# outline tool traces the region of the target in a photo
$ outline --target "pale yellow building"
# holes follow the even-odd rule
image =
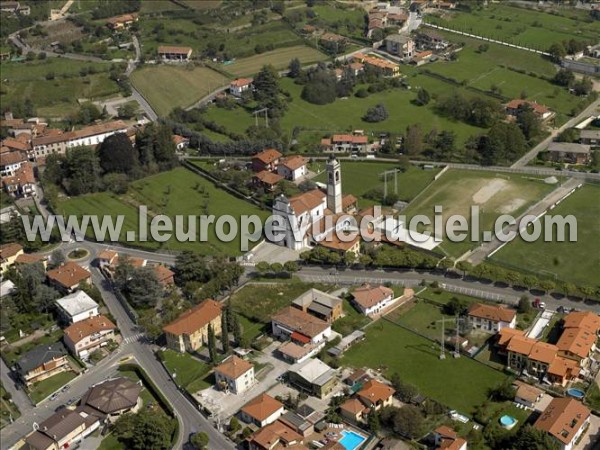
[[[211,325],[216,336],[221,335],[221,321],[222,309],[221,304],[213,300],[207,300],[185,312],[174,321],[163,328],[167,342],[167,347],[181,353],[188,351],[196,351],[204,345],[208,340],[208,333],[209,325]]]

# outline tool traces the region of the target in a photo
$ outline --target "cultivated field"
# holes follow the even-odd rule
[[[407,221],[416,214],[423,214],[430,218],[432,224],[434,219],[434,206],[439,205],[443,207],[442,215],[443,222],[453,215],[460,215],[467,218],[471,216],[470,209],[473,204],[479,206],[480,212],[480,231],[488,230],[492,231],[495,219],[502,214],[510,214],[517,217],[556,186],[546,184],[541,180],[533,180],[519,175],[497,174],[487,172],[451,170],[443,175],[426,189],[413,201],[403,213],[407,215]],[[476,242],[471,242],[470,235],[462,242],[450,242],[446,240],[439,246],[451,256],[457,257],[476,245]],[[433,226],[428,226],[424,228],[433,231]]]
[[[476,406],[484,402],[488,396],[488,390],[500,383],[506,378],[503,374],[465,357],[457,359],[451,357],[444,360],[439,360],[439,347],[432,342],[383,319],[367,328],[367,335],[365,340],[349,349],[341,360],[342,364],[354,367],[370,367],[374,369],[382,369],[384,375],[388,377],[397,372],[403,381],[415,385],[421,393],[463,413],[470,414]]]
[[[327,59],[327,56],[313,48],[302,45],[297,46],[281,48],[250,57],[238,59],[231,64],[222,67],[223,69],[236,76],[240,76],[253,75],[259,72],[264,65],[271,65],[278,69],[286,69],[292,59],[297,58],[304,64],[315,63]]]
[[[186,107],[190,106],[217,88],[229,83],[227,78],[215,71],[204,67],[161,65],[152,67],[145,67],[134,72],[131,77],[132,83],[148,101],[159,115],[166,116],[176,107]]]
[[[343,193],[354,195],[359,201],[359,208],[364,208],[377,203],[373,200],[363,197],[367,192],[376,189],[384,189],[384,183],[382,173],[397,168],[395,163],[376,163],[365,161],[341,161]],[[425,170],[412,166],[406,172],[398,173],[398,195],[401,200],[409,201],[430,184],[439,170]],[[388,193],[395,193],[394,175],[388,175]],[[312,169],[325,170],[325,161],[316,161]],[[326,173],[323,172],[313,180],[320,182],[326,182]]]
[[[231,215],[239,222],[241,214],[256,214],[264,219],[268,213],[214,186],[210,181],[183,168],[179,168],[148,177],[132,183],[127,194],[119,197],[106,193],[91,194],[66,200],[60,204],[60,211],[64,214],[95,214],[101,216],[109,212],[114,216],[121,215],[125,216],[121,238],[124,242],[127,230],[138,231],[138,206],[147,205],[150,219],[159,213],[173,217],[179,214],[192,215],[215,215],[217,218],[224,215]],[[137,242],[136,245],[151,249],[167,249],[178,250],[189,249],[205,255],[226,254],[230,256],[241,255],[239,234],[232,242],[222,242],[217,239],[213,226],[209,226],[208,242],[179,242],[174,238],[161,244],[157,242]],[[201,228],[197,225],[197,237]],[[187,219],[185,227],[187,231]]]
[[[473,12],[456,12],[444,14],[444,18],[428,17],[431,22],[470,33],[510,42],[516,44],[547,50],[553,43],[572,39],[595,40],[600,32],[600,24],[591,21],[588,13],[582,11],[578,16],[572,18],[500,4],[495,4],[482,9],[473,8]]]
[[[183,8],[175,3],[169,0],[142,0],[141,13],[153,13],[171,10],[183,10]]]
[[[585,286],[598,285],[598,269],[600,265],[600,243],[598,239],[600,232],[600,187],[592,185],[585,185],[562,202],[548,214],[555,215],[574,215],[577,220],[577,242],[544,242],[540,240],[530,243],[517,239],[508,244],[494,255],[492,260],[508,264],[514,267],[537,272],[545,276],[555,276],[561,280]]]
[[[2,105],[7,108],[14,102],[21,102],[28,98],[35,104],[37,114],[48,118],[59,117],[65,117],[78,110],[79,106],[76,100],[85,98],[92,100],[107,98],[113,96],[119,92],[117,84],[109,78],[110,64],[84,62],[55,58],[51,58],[42,61],[1,63],[2,77]],[[96,73],[83,76],[80,75],[80,70],[92,67]]]

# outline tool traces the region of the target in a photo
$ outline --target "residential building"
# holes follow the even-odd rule
[[[354,397],[347,400],[340,405],[340,413],[343,418],[350,421],[356,423],[365,422],[368,414],[368,408],[357,398]]]
[[[331,327],[329,323],[292,306],[287,306],[272,316],[272,332],[274,336],[283,339],[290,339],[295,342],[302,345],[319,343],[328,339],[331,334]]]
[[[591,163],[592,155],[591,146],[584,144],[560,142],[551,142],[548,146],[547,150],[549,159],[555,162],[584,165]]]
[[[125,413],[133,413],[137,412],[142,404],[142,400],[140,394],[142,387],[141,382],[135,382],[126,377],[110,378],[91,387],[82,397],[80,403],[82,411],[98,416],[104,421],[112,422],[121,415]]]
[[[530,409],[534,409],[537,403],[541,400],[544,395],[544,391],[535,387],[531,385],[518,380],[513,381],[513,386],[515,389],[515,395],[514,399],[515,403],[519,404],[525,407]]]
[[[67,358],[68,354],[67,350],[61,342],[55,342],[57,343],[40,345],[27,352],[20,357],[15,364],[16,372],[23,383],[28,386],[64,371],[70,370],[69,362]]]
[[[506,111],[508,115],[516,117],[525,105],[529,106],[538,117],[542,120],[547,120],[551,118],[555,115],[552,111],[545,106],[541,105],[534,101],[530,101],[522,99],[514,99],[505,105]]]
[[[0,153],[0,177],[13,176],[17,170],[21,167],[21,165],[27,161],[27,154],[23,152],[19,151],[4,151]]]
[[[230,94],[236,97],[240,98],[245,91],[251,91],[252,87],[253,79],[251,78],[240,78],[233,80],[230,84],[229,88]]]
[[[363,64],[359,62],[352,62],[347,66],[351,72],[354,76],[358,76],[364,72],[364,64]]]
[[[371,378],[365,370],[361,368],[355,370],[343,381],[354,390],[356,390],[355,387],[361,388],[363,384],[367,381],[371,379]]]
[[[391,62],[382,58],[377,57],[368,55],[361,53],[357,53],[352,56],[354,60],[359,62],[363,64],[371,69],[379,72],[387,77],[396,77],[400,76],[400,70],[399,65]]]
[[[20,244],[16,243],[9,243],[0,245],[0,274],[6,270],[15,263],[18,256],[24,254],[23,248]]]
[[[324,348],[326,341],[322,341],[316,344],[299,344],[293,341],[287,341],[280,345],[277,349],[278,352],[283,359],[292,364],[300,363],[316,355]]]
[[[370,315],[379,313],[392,303],[394,297],[394,293],[392,289],[381,285],[374,287],[368,284],[364,284],[352,292],[352,302],[361,313],[365,315]]]
[[[254,371],[254,366],[249,362],[233,354],[221,364],[215,368],[214,372],[216,380],[216,385],[219,389],[228,391],[237,394],[241,394],[253,386],[255,382]]]
[[[104,250],[100,252],[97,258],[98,265],[102,268],[109,266],[114,266],[118,258],[118,252],[111,250]]]
[[[283,176],[273,172],[265,170],[257,173],[253,176],[251,181],[251,185],[256,188],[261,188],[268,192],[272,192],[280,181],[284,179]]]
[[[171,270],[165,266],[161,264],[157,264],[153,266],[153,270],[155,274],[157,279],[163,287],[169,287],[175,285],[174,278],[175,273]]]
[[[79,290],[60,299],[56,300],[57,311],[59,316],[62,321],[68,324],[76,323],[99,315],[99,306],[86,292]]]
[[[108,137],[117,133],[126,133],[129,127],[121,120],[88,126],[82,129],[63,133],[59,132],[33,138],[32,143],[34,153],[36,159],[55,153],[62,154],[66,153],[67,149],[80,146],[94,146],[102,143]]]
[[[449,42],[440,34],[436,32],[429,30],[424,29],[419,31],[416,37],[416,43],[420,48],[434,50],[444,50],[449,46]]]
[[[189,138],[179,135],[173,135],[172,137],[174,144],[175,144],[178,151],[182,151],[189,146],[190,141]]]
[[[600,146],[600,130],[581,130],[580,135],[580,143],[592,146]]]
[[[357,233],[344,232],[343,235],[347,236],[342,239],[337,233],[332,232],[325,238],[319,241],[318,245],[323,247],[331,251],[339,254],[343,257],[347,255],[353,255],[355,261],[360,253],[360,246],[361,238],[359,234]]]
[[[324,152],[341,153],[352,153],[356,152],[361,153],[366,153],[368,150],[368,137],[363,135],[343,134],[335,134],[330,138],[325,138],[321,140],[321,146]]]
[[[467,441],[459,436],[453,429],[447,426],[440,426],[433,431],[434,438],[435,448],[437,450],[467,450]]]
[[[68,261],[60,266],[47,272],[47,278],[49,282],[60,290],[69,293],[74,291],[82,284],[91,284],[91,273],[87,270],[75,263],[70,261]]]
[[[68,349],[76,356],[84,360],[88,359],[91,353],[107,345],[110,341],[114,340],[116,327],[108,318],[102,315],[98,315],[73,323],[64,330],[63,340]]]
[[[336,372],[330,367],[319,359],[313,358],[305,361],[301,363],[295,364],[289,368],[288,375],[289,381],[299,389],[317,397],[322,398],[329,394],[333,389],[336,383]]]
[[[280,152],[274,149],[267,149],[263,151],[258,153],[252,157],[252,168],[254,172],[269,171],[277,171],[277,166],[282,155]]]
[[[36,426],[35,431],[26,436],[24,450],[56,450],[77,447],[79,442],[99,428],[100,424],[100,420],[97,416],[88,414],[82,411],[74,411],[67,408],[63,408]]]
[[[569,397],[564,398],[554,398],[534,424],[534,428],[547,433],[553,437],[557,442],[561,450],[570,450],[574,448],[575,444],[585,431],[589,423],[591,414],[590,410],[579,401]]]
[[[468,324],[471,329],[481,330],[491,334],[494,334],[503,328],[516,328],[516,311],[499,305],[480,304],[473,304],[469,309],[467,315]]]
[[[204,301],[185,312],[174,321],[163,328],[167,342],[167,347],[181,353],[196,351],[207,343],[209,326],[211,326],[216,336],[221,334],[221,321],[222,309],[220,303],[210,299]]]
[[[280,402],[267,394],[264,393],[247,402],[240,411],[240,417],[244,422],[253,424],[261,428],[277,420],[285,411],[284,405]]]
[[[292,411],[288,411],[281,416],[278,420],[305,438],[315,433],[314,424],[309,420]]]
[[[364,383],[362,389],[357,392],[357,398],[367,407],[372,410],[378,410],[384,407],[392,405],[392,401],[395,391],[392,387],[374,379],[370,379]]]
[[[22,266],[39,263],[43,266],[44,272],[47,268],[47,257],[42,255],[28,254],[22,254],[16,257],[15,264],[17,270]]]
[[[114,31],[122,30],[124,29],[128,29],[130,26],[138,21],[138,16],[135,12],[130,14],[126,14],[114,17],[107,19],[106,23],[107,27]]]
[[[12,281],[7,279],[0,282],[0,299],[9,296],[15,292],[16,292],[16,286]]]
[[[397,34],[386,36],[385,41],[386,51],[391,54],[404,58],[411,58],[414,53],[414,42],[409,35]]]
[[[36,182],[32,164],[28,162],[23,162],[18,169],[15,170],[12,176],[8,176],[2,177],[1,181],[3,189],[10,195],[14,197],[21,197],[25,198],[35,196],[35,182]]]
[[[326,322],[333,322],[342,316],[343,312],[343,303],[342,299],[326,293],[314,288],[311,288],[292,301],[292,306],[302,311],[310,314]]]
[[[592,312],[588,311],[586,312],[576,312],[570,313],[563,318],[561,335],[556,345],[558,348],[558,354],[564,358],[571,359],[577,362],[580,368],[587,368],[592,355],[596,350],[596,344],[600,327],[600,316]]]
[[[290,181],[296,181],[302,178],[308,174],[307,164],[308,160],[304,157],[297,155],[282,158],[277,166],[277,173],[281,176]]]
[[[255,432],[246,440],[249,450],[277,450],[289,447],[293,447],[302,442],[302,436],[283,423],[277,420]]]
[[[192,52],[192,48],[188,47],[180,46],[159,46],[157,52],[159,57],[164,61],[171,61],[186,62],[190,59]]]

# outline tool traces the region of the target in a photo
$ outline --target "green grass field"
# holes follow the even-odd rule
[[[193,393],[206,388],[210,386],[210,382],[205,381],[210,371],[210,366],[194,358],[187,353],[183,354],[168,349],[162,352],[163,361],[171,374],[176,374],[176,380],[177,384],[185,388],[188,392]]]
[[[221,74],[208,68],[188,66],[183,67],[164,65],[150,67],[145,67],[134,72],[131,77],[132,84],[147,100],[159,115],[167,116],[174,107],[189,107],[205,96],[219,87],[227,84],[229,80]]]
[[[473,8],[470,13],[460,12],[445,14],[443,19],[433,16],[428,16],[428,20],[434,23],[474,34],[510,42],[516,44],[546,50],[555,42],[572,39],[581,40],[596,40],[600,30],[600,25],[596,22],[585,20],[590,16],[572,17],[567,17],[500,4],[494,4],[482,9]]]
[[[450,170],[433,183],[403,211],[408,221],[417,214],[425,214],[433,224],[434,212],[434,206],[442,205],[443,224],[451,215],[460,215],[467,218],[471,216],[470,207],[476,204],[480,209],[480,231],[491,230],[497,217],[503,214],[511,214],[516,218],[556,186],[544,184],[542,180],[534,180],[519,175],[497,174],[487,172]],[[452,242],[445,240],[438,246],[451,256],[458,257],[478,243],[471,241],[470,235],[462,242]],[[433,226],[428,226],[424,228],[433,231]]]
[[[280,48],[253,56],[248,57],[235,60],[232,64],[222,66],[223,70],[236,76],[256,75],[264,65],[271,65],[278,69],[286,69],[292,59],[297,58],[304,64],[310,64],[326,60],[327,56],[315,49],[304,45],[296,45],[296,46]]]
[[[352,194],[359,200],[358,205],[360,209],[373,205],[376,201],[364,197],[364,194],[373,189],[383,189],[384,185],[383,172],[392,170],[398,166],[393,163],[381,163],[366,161],[341,161],[343,190],[344,194]],[[439,170],[425,170],[412,166],[406,172],[397,174],[398,184],[398,194],[401,200],[410,201],[430,184]],[[394,193],[395,187],[393,175],[388,175],[388,193]],[[313,181],[326,182],[326,172],[320,173]],[[325,170],[325,161],[318,161],[314,164],[320,170]]]
[[[597,219],[600,215],[600,187],[592,185],[585,185],[562,202],[548,214],[555,215],[574,215],[577,221],[577,242],[544,242],[540,240],[530,243],[517,239],[509,243],[492,257],[492,261],[508,264],[515,267],[538,272],[546,276],[556,276],[558,279],[585,286],[598,284],[598,267],[600,267],[600,245],[598,238],[600,231],[600,224]]]
[[[37,403],[44,399],[74,379],[77,375],[71,371],[62,372],[36,383],[29,389],[29,393],[31,400],[35,403]]]
[[[155,13],[164,11],[175,10],[183,10],[183,8],[175,3],[169,0],[143,0],[141,7],[141,13]]]
[[[367,366],[376,369],[382,369],[385,376],[389,377],[397,372],[404,381],[416,385],[421,393],[463,413],[471,414],[474,408],[486,400],[488,390],[505,380],[503,374],[465,357],[457,359],[453,358],[439,360],[439,348],[430,341],[400,327],[386,320],[381,321],[368,327],[366,339],[348,350],[341,360],[342,364],[357,367]]]
[[[1,97],[2,104],[8,106],[14,102],[21,102],[28,97],[36,108],[36,113],[47,118],[60,117],[65,117],[77,111],[79,107],[76,100],[85,98],[92,100],[107,98],[119,93],[119,88],[115,82],[110,80],[108,71],[111,64],[92,63],[56,58],[48,58],[47,60],[15,63],[2,62],[1,66],[2,76],[2,93]],[[92,67],[97,73],[81,77],[79,73],[81,69]],[[45,77],[50,73],[54,73],[54,79],[49,80]]]
[[[138,231],[138,206],[147,205],[150,218],[157,214],[163,214],[173,217],[180,214],[191,215],[214,215],[218,218],[224,215],[231,215],[239,222],[242,214],[257,215],[265,220],[269,213],[242,200],[232,196],[223,190],[214,186],[210,181],[183,168],[179,168],[148,177],[132,183],[127,194],[120,197],[105,193],[99,193],[71,198],[60,203],[59,210],[64,214],[96,214],[101,216],[109,212],[113,215],[125,215],[121,238],[124,242],[128,230]],[[204,255],[226,254],[230,256],[240,255],[240,233],[230,242],[223,242],[217,239],[214,226],[208,226],[207,242],[179,242],[173,237],[161,245],[157,242],[139,242],[136,244],[149,249],[194,250]],[[196,236],[198,236],[202,227],[197,223]],[[187,230],[187,218],[183,229]]]

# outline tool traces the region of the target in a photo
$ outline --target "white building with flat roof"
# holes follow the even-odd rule
[[[91,317],[98,316],[99,314],[99,306],[88,294],[80,290],[55,301],[59,314],[64,321],[70,324],[82,321]]]

